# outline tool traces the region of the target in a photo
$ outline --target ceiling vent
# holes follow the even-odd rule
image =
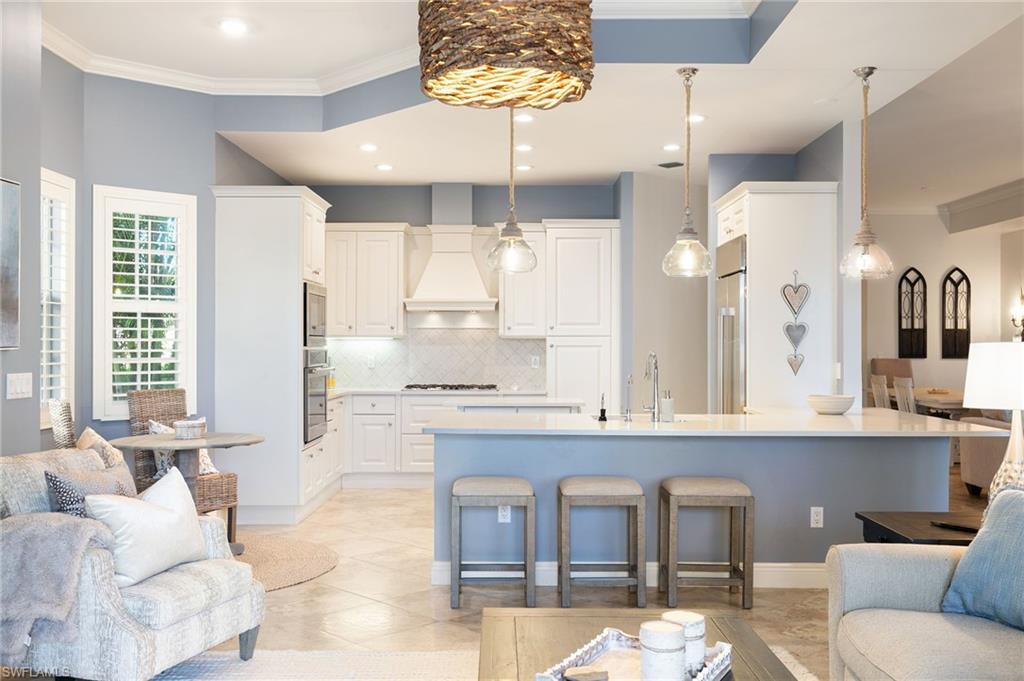
[[[667,162],[659,163],[658,166],[665,169],[672,169],[684,166],[685,164],[679,161],[671,161]]]

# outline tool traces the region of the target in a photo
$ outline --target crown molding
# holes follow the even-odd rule
[[[1019,179],[956,200],[939,205],[938,209],[941,214],[947,215],[960,213],[1010,199],[1024,200],[1024,179]]]
[[[278,79],[258,78],[215,78],[106,56],[97,54],[47,22],[43,22],[43,46],[86,73],[120,78],[214,95],[323,96],[418,65],[419,49],[414,47],[396,51],[353,65],[333,74],[318,78]]]
[[[738,2],[726,0],[704,0],[700,2],[673,0],[595,0],[592,5],[592,18],[598,19],[748,19],[761,0],[743,0]]]

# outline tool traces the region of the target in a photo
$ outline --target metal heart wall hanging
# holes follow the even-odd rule
[[[810,330],[807,324],[803,322],[786,322],[783,328],[785,335],[791,344],[795,352]]]
[[[805,359],[804,355],[797,352],[798,348],[809,333],[809,325],[798,321],[798,316],[809,300],[810,294],[810,287],[805,283],[798,283],[798,270],[793,270],[793,284],[784,284],[781,288],[782,297],[793,317],[793,321],[784,323],[783,332],[793,349],[793,354],[787,355],[786,359],[794,375],[797,375]]]
[[[787,361],[794,375],[797,375],[805,359],[803,354],[796,353],[787,356]]]
[[[810,287],[806,284],[796,284],[796,273],[794,270],[794,284],[785,284],[781,290],[783,298],[795,318],[800,314],[810,295]]]

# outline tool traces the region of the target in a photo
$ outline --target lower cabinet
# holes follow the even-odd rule
[[[402,434],[402,440],[400,466],[401,472],[433,472],[434,460],[434,439],[432,435],[416,434]]]
[[[357,415],[352,416],[352,429],[351,438],[352,448],[351,455],[353,472],[394,472],[396,463],[396,432],[394,415]]]
[[[326,483],[328,467],[328,461],[325,438],[322,439],[305,447],[302,451],[302,459],[300,468],[301,496],[302,503],[306,503],[322,490]]]

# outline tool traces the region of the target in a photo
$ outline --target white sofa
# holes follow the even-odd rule
[[[941,604],[965,547],[896,544],[852,544],[831,547],[826,560],[829,579],[829,650],[831,681],[1020,681],[1024,676],[1024,632],[987,619],[941,612]]]
[[[995,418],[988,414],[982,416],[961,418],[962,422],[1002,429],[1007,431],[1007,438],[960,438],[960,449],[961,478],[970,494],[978,497],[983,489],[987,491],[995,474],[1002,462],[1005,455],[1011,425],[1009,421]]]
[[[59,673],[63,677],[107,681],[138,681],[149,678],[237,635],[243,660],[251,658],[265,607],[265,593],[261,584],[253,579],[250,565],[234,560],[227,539],[225,524],[218,518],[199,516],[208,559],[180,565],[126,588],[115,586],[113,554],[105,549],[90,548],[85,555],[78,589],[77,620],[78,637],[72,644],[31,644],[24,665],[43,674]],[[92,450],[65,449],[0,458],[0,516],[49,511],[49,494],[42,471],[102,470],[103,460]]]

